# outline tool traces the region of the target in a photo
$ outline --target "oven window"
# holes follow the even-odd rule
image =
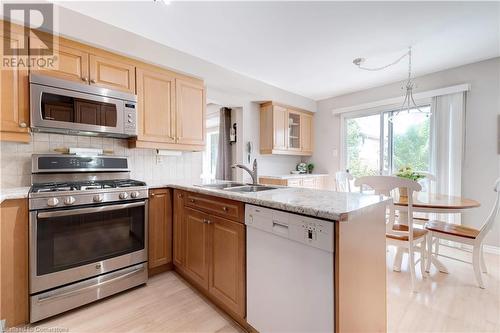
[[[41,102],[42,118],[46,120],[52,120],[73,123],[77,123],[112,127],[116,127],[117,119],[117,109],[115,104],[94,101],[47,93],[42,94]]]
[[[37,218],[37,275],[42,275],[92,263],[144,249],[145,245],[145,206],[101,212],[55,217]]]

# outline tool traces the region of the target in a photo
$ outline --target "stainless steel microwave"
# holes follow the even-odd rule
[[[34,132],[49,132],[80,135],[93,135],[110,137],[125,138],[137,136],[137,96],[129,93],[99,87],[55,78],[37,74],[30,74],[30,117],[31,127]]]

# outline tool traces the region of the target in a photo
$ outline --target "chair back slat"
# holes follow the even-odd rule
[[[335,181],[336,191],[341,192],[351,192],[351,182],[354,178],[349,172],[341,171],[335,173]]]
[[[406,188],[408,195],[408,205],[407,209],[408,217],[408,232],[395,232],[393,228],[395,221],[395,216],[394,212],[395,208],[393,202],[389,207],[390,211],[389,220],[386,227],[387,232],[400,235],[404,234],[408,235],[409,242],[413,242],[413,193],[422,189],[421,185],[415,181],[403,178],[392,176],[366,176],[355,179],[355,186],[359,186],[362,193],[363,191],[363,186],[367,186],[374,190],[375,193],[379,195],[390,196],[392,191],[398,188]]]
[[[479,235],[478,234],[477,239],[480,243],[492,228],[497,218],[500,211],[500,178],[498,178],[495,183],[494,190],[496,193],[496,198],[495,203],[491,211],[482,227],[481,227]]]

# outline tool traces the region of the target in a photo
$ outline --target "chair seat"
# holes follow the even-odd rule
[[[404,235],[396,234],[386,233],[386,237],[389,238],[403,241],[407,241],[409,240],[409,236],[408,235]],[[428,231],[424,229],[414,228],[413,229],[413,239],[416,239],[421,237],[427,234]],[[408,232],[409,229],[407,225],[401,224],[394,224],[393,229],[395,231],[404,231]]]
[[[456,236],[472,239],[474,239],[478,236],[480,231],[476,229],[454,224],[449,223],[441,221],[437,221],[433,220],[428,222],[425,226],[426,229],[433,232],[437,232],[446,234]]]

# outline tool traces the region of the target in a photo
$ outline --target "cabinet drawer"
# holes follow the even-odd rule
[[[192,193],[188,192],[186,196],[185,204],[190,207],[202,210],[211,214],[217,215],[231,220],[239,222],[244,223],[244,205],[243,203],[227,199],[200,194],[196,193]]]

